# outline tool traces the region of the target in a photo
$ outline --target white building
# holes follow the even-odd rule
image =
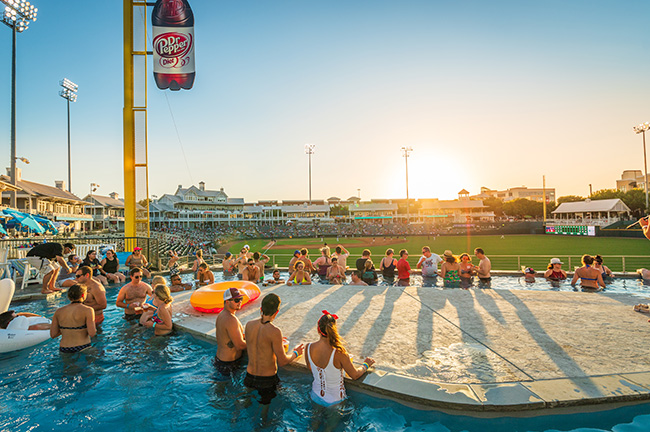
[[[630,218],[631,211],[628,206],[619,199],[592,200],[588,199],[584,201],[563,203],[559,205],[557,209],[552,212],[554,224],[569,225],[582,225],[605,226],[612,224],[620,220],[625,220]]]

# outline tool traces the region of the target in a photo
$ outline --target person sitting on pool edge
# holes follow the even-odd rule
[[[86,297],[86,288],[81,285],[74,285],[68,289],[67,295],[71,303],[56,310],[52,318],[52,324],[50,330],[51,339],[60,336],[60,353],[75,353],[83,350],[91,346],[91,338],[96,335],[95,316],[93,308],[83,304]]]
[[[131,281],[122,287],[119,292],[116,301],[116,306],[125,309],[125,313],[124,318],[128,320],[133,320],[139,318],[143,311],[141,305],[146,299],[148,294],[150,297],[153,293],[151,286],[144,282],[142,282],[142,272],[140,268],[136,267],[130,270]]]
[[[590,290],[598,290],[599,287],[606,288],[600,272],[594,268],[592,266],[594,260],[592,256],[585,254],[582,258],[583,267],[576,269],[571,284],[574,287],[578,279],[580,279],[582,288]]]
[[[552,258],[544,275],[545,278],[553,280],[563,280],[567,278],[567,274],[561,267],[563,263],[559,258]]]
[[[362,366],[358,367],[354,366],[338,332],[336,322],[339,317],[324,310],[323,314],[317,322],[317,329],[319,336],[319,341],[306,345],[305,352],[305,362],[313,377],[312,388],[310,394],[311,399],[316,403],[323,406],[331,406],[339,403],[347,398],[344,380],[346,372],[354,381],[362,377],[375,362],[372,358],[366,357]]]
[[[288,279],[287,284],[288,286],[297,285],[311,285],[312,283],[310,275],[305,269],[304,263],[302,261],[298,261],[295,266],[295,270]]]
[[[300,344],[293,349],[290,355],[285,354],[282,331],[272,323],[277,316],[281,302],[280,297],[274,293],[269,293],[262,299],[261,308],[261,318],[247,322],[245,329],[245,339],[247,343],[248,362],[244,385],[249,388],[256,390],[260,396],[260,403],[265,406],[265,414],[271,401],[276,395],[277,387],[280,381],[277,374],[278,367],[284,366],[292,362],[302,355],[304,350],[304,345]]]
[[[235,315],[242,307],[243,296],[237,288],[230,288],[225,290],[223,295],[224,303],[224,308],[222,312],[218,314],[215,323],[215,335],[217,343],[217,350],[214,363],[217,370],[222,376],[229,376],[237,370],[241,365],[241,361],[243,357],[243,353],[246,349],[246,342],[244,338],[244,330],[242,324]]]

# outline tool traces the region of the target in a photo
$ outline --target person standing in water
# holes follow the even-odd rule
[[[246,342],[244,338],[244,329],[239,319],[235,316],[236,312],[240,310],[242,305],[243,296],[237,288],[229,288],[223,293],[224,303],[224,310],[218,314],[215,323],[217,346],[217,350],[215,358],[215,367],[222,376],[230,376],[240,368],[244,350],[246,350]]]
[[[95,316],[93,308],[82,304],[86,298],[86,287],[79,285],[74,285],[68,289],[67,295],[71,303],[58,309],[53,316],[50,331],[51,338],[56,338],[61,335],[60,348],[60,353],[75,353],[83,350],[91,346],[91,338],[96,335]]]
[[[283,344],[283,338],[281,330],[272,323],[277,316],[281,302],[280,297],[273,293],[269,293],[263,298],[261,306],[261,315],[260,319],[249,321],[245,328],[245,338],[247,342],[248,362],[247,371],[244,381],[246,387],[256,390],[261,398],[260,402],[264,407],[264,415],[268,410],[268,406],[274,397],[280,380],[277,374],[278,367],[284,366],[292,362],[302,355],[304,350],[303,344],[296,346],[287,356]]]

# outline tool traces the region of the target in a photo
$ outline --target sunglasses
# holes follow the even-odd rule
[[[132,276],[133,279],[140,279],[143,277],[141,276]]]
[[[238,303],[242,302],[242,298],[239,298],[235,299],[230,299],[230,301],[234,301],[232,302]]]
[[[83,274],[75,274],[75,278],[79,278],[83,276]]]

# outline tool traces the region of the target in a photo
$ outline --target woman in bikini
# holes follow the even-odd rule
[[[327,276],[328,270],[332,264],[330,256],[330,249],[328,246],[324,246],[321,250],[322,256],[317,259],[313,262],[314,266],[317,270],[320,280],[323,282],[327,281]]]
[[[305,264],[301,261],[297,261],[295,265],[295,270],[290,276],[287,282],[287,286],[296,285],[311,285],[311,280],[310,276],[308,272],[304,270]]]
[[[386,256],[381,259],[380,264],[380,268],[383,278],[384,282],[390,285],[393,285],[395,280],[395,273],[396,269],[397,261],[394,257],[394,250],[390,248],[386,250]]]
[[[67,295],[71,303],[58,309],[53,315],[50,331],[51,338],[56,338],[61,335],[60,346],[60,352],[65,353],[73,353],[81,351],[91,346],[91,338],[96,335],[95,316],[94,309],[82,303],[86,299],[87,291],[85,286],[75,284],[68,289]]]
[[[467,253],[462,253],[460,256],[460,262],[459,264],[460,270],[459,274],[461,283],[464,286],[471,285],[472,281],[473,273],[473,266],[470,255]]]
[[[601,287],[606,288],[602,278],[601,272],[593,267],[594,258],[586,253],[582,258],[583,267],[576,269],[571,284],[574,287],[578,279],[580,279],[581,287],[588,290],[597,290]]]
[[[200,249],[198,250],[197,250],[195,255],[197,259],[195,259],[191,270],[195,275],[195,279],[198,279],[198,271],[201,264],[205,262],[203,258],[203,253],[201,249]]]
[[[313,401],[322,406],[330,406],[338,404],[347,398],[344,379],[346,373],[354,380],[361,378],[375,362],[372,358],[366,357],[362,366],[357,367],[353,364],[350,356],[343,344],[343,340],[338,334],[336,322],[338,317],[324,310],[322,315],[317,324],[317,329],[319,336],[319,341],[308,344],[305,350],[305,361],[308,368],[312,373],[313,381],[310,395]]]
[[[154,287],[153,297],[149,298],[143,305],[143,313],[140,319],[140,324],[146,327],[154,329],[156,336],[166,335],[172,332],[173,328],[172,315],[172,304],[173,300],[169,288],[164,284],[159,284]]]
[[[614,276],[612,272],[608,267],[603,264],[603,260],[602,256],[598,255],[597,254],[594,258],[594,262],[593,267],[602,273],[601,274],[601,275],[604,281],[607,278],[613,278]]]

